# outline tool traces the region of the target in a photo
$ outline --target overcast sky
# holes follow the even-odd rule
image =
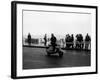
[[[49,35],[52,33],[59,35],[63,35],[64,36],[69,33],[69,34],[73,34],[82,33],[84,35],[86,35],[88,32],[90,35],[91,31],[91,14],[87,14],[73,13],[69,13],[65,12],[67,13],[50,12],[30,11],[23,11],[23,35],[28,35],[26,34],[31,33],[33,35],[44,35],[45,33]]]

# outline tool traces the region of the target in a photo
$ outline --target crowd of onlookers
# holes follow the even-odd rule
[[[65,45],[64,48],[69,49],[91,49],[91,38],[88,34],[88,32],[85,37],[84,39],[82,34],[73,35],[72,33],[71,35],[69,34],[68,33],[65,37],[65,39],[61,39],[62,43]],[[54,48],[57,44],[57,40],[58,41],[55,35],[53,34],[51,34],[51,38],[49,38],[50,43]],[[44,41],[44,46],[47,46],[48,38],[47,39],[47,34],[45,34],[43,39]],[[29,33],[27,37],[28,43],[30,46],[31,44],[31,34]]]
[[[74,38],[73,34],[71,35],[67,34],[65,39],[66,47],[66,48],[70,48],[81,49],[89,49],[90,46],[91,48],[91,39],[89,35],[87,34],[85,37],[85,39],[83,39],[83,35],[82,34],[78,34],[74,37],[76,37],[76,41]]]

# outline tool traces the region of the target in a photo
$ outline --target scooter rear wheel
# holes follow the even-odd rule
[[[63,52],[59,52],[59,57],[62,57],[63,56]]]

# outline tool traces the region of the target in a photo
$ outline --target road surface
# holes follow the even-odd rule
[[[52,68],[67,67],[77,67],[86,66],[90,66],[91,64],[90,65],[91,61],[91,55],[90,51],[81,51],[77,50],[79,51],[75,50],[63,50],[64,54],[62,58],[61,58],[57,56],[59,55],[55,54],[51,56],[47,56],[45,48],[37,48],[27,47],[23,47],[23,69],[35,69],[48,68]]]

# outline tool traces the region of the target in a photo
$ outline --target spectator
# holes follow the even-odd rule
[[[45,33],[44,40],[44,44],[46,47],[47,43],[47,35]]]
[[[90,44],[91,39],[89,35],[88,36],[88,32],[85,38],[85,49],[88,49]]]
[[[70,40],[72,48],[74,48],[74,38],[73,33],[70,38]]]
[[[68,33],[65,38],[66,46],[66,48],[70,48],[71,44],[70,43],[70,35]]]
[[[77,38],[76,41],[76,48],[81,49],[82,49],[84,45],[83,42],[83,38],[82,34],[77,34],[76,37]]]
[[[29,32],[27,37],[28,41],[28,44],[31,45],[31,36]]]

